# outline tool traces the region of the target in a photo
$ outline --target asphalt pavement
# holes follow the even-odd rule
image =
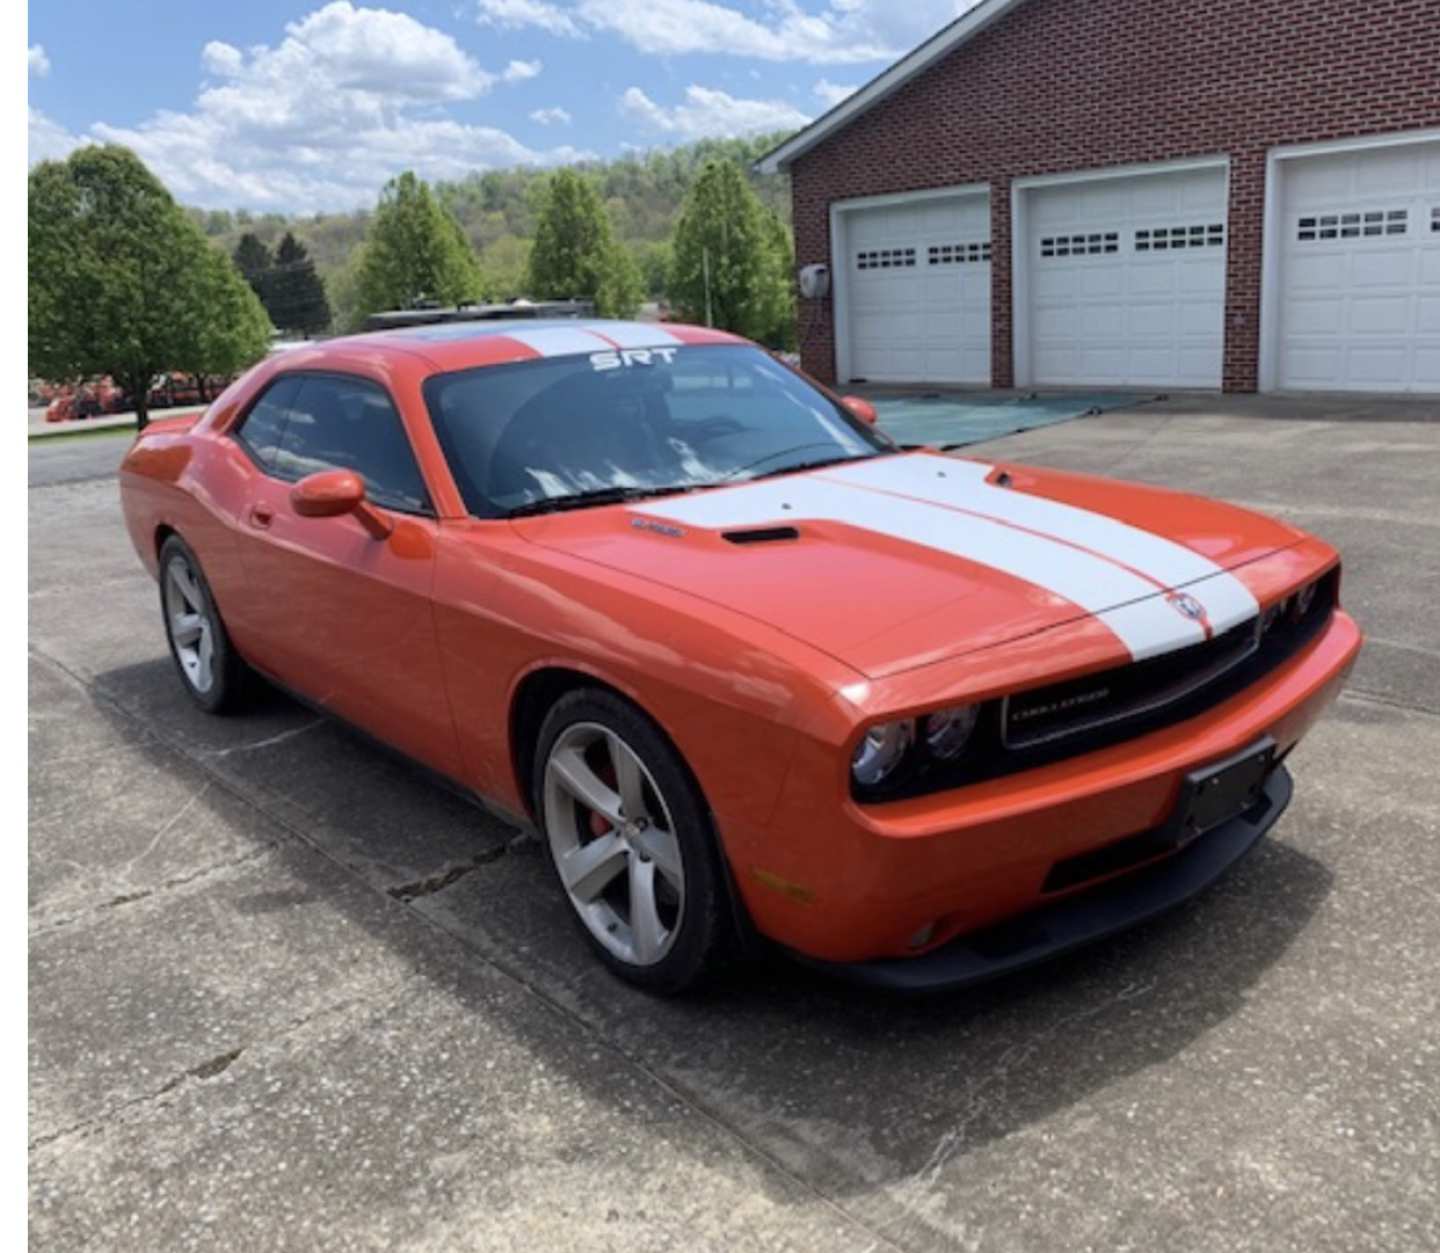
[[[112,473],[128,437],[49,441],[30,445],[30,1215],[33,1246],[50,1249],[1123,1250],[1419,1250],[1440,1247],[1440,770],[1440,424],[1416,407],[1272,403],[1204,397],[1052,426],[981,447],[980,454],[1136,477],[1256,505],[1318,531],[1345,552],[1344,599],[1371,635],[1348,692],[1292,759],[1297,799],[1270,839],[1215,890],[1168,918],[1041,970],[968,994],[914,1004],[857,993],[781,963],[745,966],[697,999],[657,1002],[616,983],[587,954],[536,846],[394,759],[275,694],[240,719],[207,719],[184,698],[165,650],[155,590],[128,546]]]

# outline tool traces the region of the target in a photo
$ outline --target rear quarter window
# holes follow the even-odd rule
[[[277,379],[265,390],[246,416],[234,435],[237,440],[264,469],[273,473],[293,404],[304,381],[294,375]]]

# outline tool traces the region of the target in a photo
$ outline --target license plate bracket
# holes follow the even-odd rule
[[[1173,840],[1181,847],[1211,830],[1245,813],[1258,803],[1264,794],[1264,784],[1275,767],[1277,744],[1268,736],[1261,741],[1222,761],[1191,772],[1185,778],[1171,825]]]

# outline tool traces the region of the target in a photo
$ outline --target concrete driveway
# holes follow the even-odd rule
[[[961,997],[912,1005],[859,995],[782,965],[747,968],[695,1000],[657,1003],[616,984],[591,961],[549,882],[540,850],[385,755],[275,695],[242,720],[206,719],[183,697],[164,649],[154,589],[129,550],[105,458],[61,444],[31,448],[30,1176],[32,1241],[45,1249],[614,1249],[1415,1250],[1440,1246],[1440,632],[1440,423],[1400,404],[1348,419],[1319,404],[1260,405],[1209,397],[1085,419],[984,445],[982,454],[1130,476],[1217,495],[1276,512],[1332,539],[1346,554],[1345,600],[1372,634],[1349,691],[1293,759],[1297,798],[1272,838],[1215,891],[1169,918],[1035,973]]]

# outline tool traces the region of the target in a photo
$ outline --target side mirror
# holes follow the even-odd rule
[[[876,425],[878,421],[878,414],[873,404],[859,396],[847,396],[842,398],[842,404],[853,416],[870,425]]]
[[[373,538],[384,539],[393,531],[393,523],[373,509],[366,500],[363,479],[353,471],[337,469],[315,473],[302,479],[291,489],[290,496],[292,507],[298,516],[309,518],[328,518],[353,513]]]

